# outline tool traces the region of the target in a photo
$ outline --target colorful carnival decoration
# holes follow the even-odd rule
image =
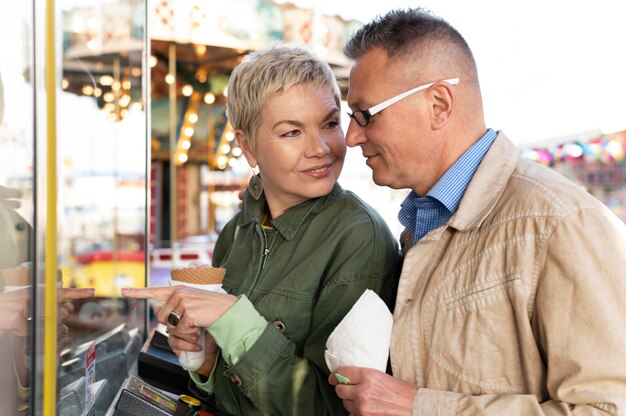
[[[526,148],[522,150],[522,156],[526,158],[542,164],[551,167],[560,162],[581,160],[580,161],[603,163],[622,163],[626,154],[626,131],[622,131],[589,139],[584,141],[576,140],[551,146]]]

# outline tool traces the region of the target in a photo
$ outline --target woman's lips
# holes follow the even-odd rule
[[[332,170],[333,163],[328,163],[328,164],[317,166],[303,171],[303,173],[316,179],[320,179],[329,176]]]

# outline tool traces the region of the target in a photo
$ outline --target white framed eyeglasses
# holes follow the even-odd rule
[[[348,114],[349,117],[353,119],[362,127],[367,126],[374,115],[405,98],[411,95],[424,90],[439,82],[445,82],[456,86],[459,82],[459,78],[450,78],[425,84],[412,89],[384,101],[365,110],[358,110]]]

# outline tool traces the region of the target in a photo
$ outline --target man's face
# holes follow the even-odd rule
[[[374,182],[379,185],[384,185],[396,189],[409,188],[423,194],[436,182],[437,160],[442,150],[436,140],[431,139],[429,113],[430,100],[427,90],[410,96],[375,114],[365,127],[359,126],[355,120],[351,120],[346,135],[346,142],[350,147],[360,146],[368,166],[372,169]],[[354,63],[350,73],[347,101],[352,111],[365,110],[429,80],[417,80],[412,77],[409,63],[403,66],[398,59],[391,61],[384,50],[377,48],[364,55]]]

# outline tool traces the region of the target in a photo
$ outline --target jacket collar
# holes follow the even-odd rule
[[[324,210],[329,204],[333,202],[342,191],[341,186],[336,182],[330,193],[324,196],[307,200],[289,209],[279,217],[272,220],[273,227],[287,240],[293,239],[299,228],[308,218]],[[267,208],[267,203],[264,192],[258,200],[255,200],[247,190],[244,197],[242,211],[238,221],[239,226],[247,225],[252,222],[260,224],[263,213]]]
[[[487,216],[492,210],[503,193],[508,182],[519,161],[520,153],[516,146],[500,131],[478,168],[467,188],[457,211],[449,221],[449,225],[461,231],[465,231],[479,227]]]

